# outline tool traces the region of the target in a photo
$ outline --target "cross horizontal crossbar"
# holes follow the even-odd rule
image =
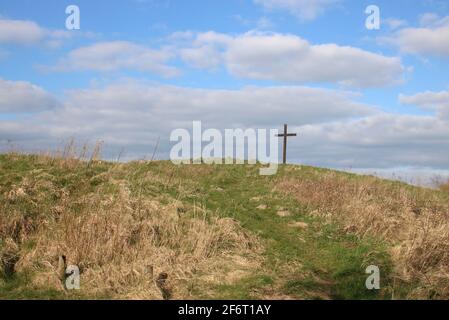
[[[298,135],[295,133],[291,133],[293,134],[285,134],[287,135],[283,134],[281,134],[275,135],[278,137],[283,137],[287,136],[288,137],[293,137]]]

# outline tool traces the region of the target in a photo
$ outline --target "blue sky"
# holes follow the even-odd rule
[[[3,1],[0,5],[0,93],[0,140],[11,140],[27,149],[41,144],[44,149],[69,136],[87,140],[103,139],[112,149],[127,146],[130,158],[142,156],[150,146],[135,140],[146,126],[156,123],[149,132],[142,133],[143,139],[165,136],[174,126],[201,118],[209,126],[223,127],[240,125],[276,127],[286,121],[303,134],[303,141],[292,142],[292,159],[297,162],[342,168],[413,168],[435,170],[449,169],[449,157],[441,150],[449,145],[449,82],[449,2],[434,0],[359,1],[347,0],[238,0],[216,1],[147,0],[95,1]],[[69,4],[80,7],[81,30],[65,30],[65,9]],[[369,4],[380,8],[380,30],[367,30],[365,9]],[[252,106],[246,107],[247,102],[270,101],[260,110]],[[105,124],[113,122],[115,129],[108,132]],[[298,105],[284,99],[291,95]],[[178,105],[179,101],[186,101],[186,106]]]

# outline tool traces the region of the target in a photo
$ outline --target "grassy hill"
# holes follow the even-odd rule
[[[14,299],[43,298],[55,299],[106,298],[161,299],[164,292],[174,299],[399,299],[407,298],[436,299],[449,299],[449,196],[446,192],[414,187],[402,183],[302,166],[283,166],[275,176],[259,176],[257,166],[241,165],[200,165],[176,166],[168,162],[136,162],[124,164],[12,153],[0,156],[0,250],[2,269],[0,280],[0,298]],[[81,290],[65,292],[58,276],[58,258],[66,255],[68,264],[78,265],[81,272]],[[381,289],[372,291],[365,288],[365,268],[370,265],[380,266],[381,274]],[[161,274],[168,277],[162,288],[157,279]]]

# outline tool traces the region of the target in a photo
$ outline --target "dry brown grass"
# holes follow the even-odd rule
[[[109,165],[107,170],[91,177],[86,186],[80,185],[75,188],[58,187],[58,178],[45,170],[33,170],[27,173],[20,183],[13,185],[0,196],[0,235],[2,240],[1,255],[7,258],[12,254],[20,258],[16,266],[16,272],[31,271],[34,275],[30,286],[61,289],[57,271],[59,255],[66,255],[69,263],[80,267],[82,293],[88,296],[140,299],[161,299],[161,293],[154,280],[162,273],[166,273],[172,290],[173,298],[193,298],[193,289],[200,290],[205,273],[216,282],[226,282],[226,270],[239,269],[234,263],[239,256],[253,267],[260,258],[260,246],[258,240],[240,227],[238,222],[232,219],[216,217],[205,209],[187,205],[165,195],[160,197],[142,196],[141,190],[131,190],[128,164]],[[87,162],[74,159],[72,151],[66,151],[66,155],[59,157],[41,155],[34,160],[39,164],[49,163],[52,168],[60,168],[74,173],[101,165],[96,162],[93,156]],[[139,185],[161,182],[159,177],[146,173]],[[95,187],[90,187],[93,180]],[[9,155],[13,158],[20,155]]]
[[[278,183],[276,189],[281,192],[290,192],[303,204],[307,206],[311,214],[326,218],[332,221],[341,223],[347,232],[361,236],[373,236],[386,240],[392,247],[391,251],[395,266],[395,276],[406,282],[419,285],[410,293],[409,298],[442,298],[447,299],[449,295],[449,204],[447,198],[432,190],[409,187],[399,183],[391,183],[371,177],[356,178],[334,172],[316,172],[315,174],[299,178],[282,178]]]
[[[449,193],[449,182],[446,182],[439,185],[440,190],[444,192]]]

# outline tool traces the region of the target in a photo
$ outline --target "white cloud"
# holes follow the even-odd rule
[[[63,30],[49,30],[40,26],[36,22],[25,20],[18,20],[4,19],[0,18],[0,44],[34,45],[39,44],[43,44],[51,46],[57,46],[61,44],[61,41],[70,37],[70,33]]]
[[[37,43],[43,39],[46,35],[46,31],[34,22],[30,21],[18,20],[8,20],[0,19],[0,43],[32,44]]]
[[[406,26],[408,24],[406,20],[399,19],[393,18],[382,19],[382,23],[384,23],[388,26],[390,30],[395,30],[402,27]]]
[[[329,167],[352,168],[389,168],[406,167],[444,169],[449,168],[449,127],[448,123],[431,116],[414,116],[391,114],[386,113],[355,120],[338,122],[326,124],[308,125],[299,128],[302,138],[296,146],[297,159],[307,163]]]
[[[192,48],[181,49],[180,52],[181,58],[188,64],[196,68],[205,69],[214,69],[218,67],[222,62],[223,58],[222,57],[222,53],[218,51],[218,49],[213,45],[203,45],[198,47]]]
[[[152,153],[154,145],[160,135],[159,158],[166,158],[170,147],[168,140],[170,131],[175,128],[191,128],[192,120],[202,120],[204,128],[278,128],[285,122],[289,122],[291,130],[300,134],[289,142],[289,160],[309,164],[346,169],[351,168],[387,168],[408,167],[442,169],[449,167],[449,122],[439,114],[434,116],[403,115],[380,112],[375,108],[357,102],[358,95],[344,91],[292,86],[278,87],[250,87],[237,90],[216,90],[157,85],[131,81],[123,83],[112,84],[105,87],[71,91],[65,97],[61,106],[29,117],[16,120],[0,120],[0,150],[2,141],[8,140],[25,149],[54,149],[62,140],[74,137],[81,143],[88,141],[104,140],[106,147],[105,156],[116,157],[122,147],[126,148],[128,157],[136,159]],[[445,104],[447,92],[400,98],[403,103],[411,102],[428,106]]]
[[[173,86],[157,86],[136,82],[112,85],[100,89],[89,89],[73,91],[68,97],[65,105],[70,109],[79,113],[80,109],[101,114],[115,116],[120,114],[120,118],[137,116],[147,131],[146,118],[152,118],[158,123],[158,127],[177,125],[182,122],[187,124],[196,119],[204,121],[216,127],[240,125],[248,126],[259,125],[270,125],[274,123],[281,122],[286,118],[296,118],[298,123],[314,123],[338,119],[349,118],[368,115],[376,112],[372,107],[352,101],[357,95],[351,92],[303,87],[249,87],[238,90],[219,90],[188,88]],[[234,118],[238,112],[239,120]]]
[[[140,45],[125,41],[113,41],[111,42],[101,42],[88,46],[79,48],[69,52],[68,56],[60,61],[56,66],[48,67],[43,67],[44,70],[57,71],[74,71],[93,70],[103,72],[115,71],[121,69],[135,70],[143,72],[150,72],[159,74],[167,77],[176,76],[179,72],[177,69],[166,64],[173,56],[168,50],[156,50]]]
[[[42,71],[77,71],[90,70],[102,72],[108,72],[120,70],[134,70],[153,73],[168,77],[179,75],[181,71],[168,63],[177,55],[187,64],[196,68],[214,70],[223,65],[231,75],[241,78],[260,80],[269,80],[287,83],[303,84],[308,83],[336,83],[344,86],[359,87],[380,87],[402,82],[404,70],[400,58],[381,55],[353,47],[334,44],[321,44],[315,45],[295,35],[253,31],[235,36],[211,31],[198,33],[187,31],[174,33],[168,38],[166,47],[154,49],[140,44],[124,41],[99,42],[72,50],[54,66],[38,66]]]
[[[317,164],[328,167],[353,168],[377,168],[397,168],[430,169],[449,169],[449,163],[449,107],[449,91],[435,92],[428,91],[409,96],[399,95],[399,103],[415,105],[429,111],[436,111],[436,115],[404,115],[388,113],[380,113],[352,120],[335,121],[330,123],[306,125],[298,128],[301,133],[302,140],[296,145],[295,154],[299,155],[296,159],[309,164]]]
[[[445,57],[449,57],[449,16],[444,17],[442,18],[434,14],[426,14],[421,17],[421,27],[413,28],[405,28],[401,29],[389,37],[380,38],[380,42],[382,42],[396,46],[403,52],[405,53],[421,55],[432,55]]]
[[[419,18],[419,22],[420,26],[424,27],[433,25],[434,24],[440,19],[439,15],[438,15],[434,13],[423,13]]]
[[[419,18],[419,22],[421,27],[435,27],[444,26],[448,24],[449,22],[449,16],[442,17],[437,14],[433,13],[423,13]]]
[[[9,81],[0,79],[0,112],[12,113],[33,112],[38,112],[56,107],[58,104],[55,98],[40,87],[39,87],[28,82],[16,81]]]
[[[224,53],[228,45],[232,42],[233,38],[228,35],[212,31],[200,33],[196,33],[189,31],[177,32],[172,34],[169,39],[177,49],[182,60],[192,67],[203,69],[216,69],[224,62]]]
[[[296,35],[269,33],[251,32],[232,37],[228,35],[211,32],[188,35],[193,38],[193,44],[190,48],[181,50],[181,58],[197,67],[202,65],[209,66],[217,66],[219,62],[224,63],[227,69],[232,75],[242,78],[298,83],[325,82],[357,87],[380,87],[396,83],[402,80],[402,75],[404,71],[400,58],[388,57],[352,47],[333,44],[314,45]]]
[[[409,96],[405,95],[400,95],[399,100],[402,104],[415,105],[420,107],[426,110],[436,111],[439,118],[449,120],[449,91],[445,91],[437,92],[425,91],[427,92],[418,93],[414,95]]]
[[[341,1],[337,0],[254,0],[255,3],[261,5],[265,8],[271,10],[285,10],[302,20],[305,21],[313,20],[314,19],[321,14],[328,8],[335,5],[337,3]]]
[[[147,148],[155,142],[158,136],[162,137],[161,151],[167,152],[170,129],[182,127],[190,128],[193,120],[202,120],[204,126],[218,128],[247,127],[277,127],[287,120],[299,125],[359,117],[375,114],[377,111],[369,106],[353,101],[357,96],[350,92],[304,87],[271,87],[267,88],[251,87],[235,90],[217,90],[186,88],[171,86],[156,86],[138,82],[130,82],[112,85],[98,89],[90,89],[71,91],[66,97],[62,107],[17,121],[0,121],[0,140],[10,139],[21,145],[32,147],[38,145],[42,148],[54,146],[62,139],[74,136],[81,141],[104,140],[107,145],[127,148],[129,153],[137,157],[149,152]]]

